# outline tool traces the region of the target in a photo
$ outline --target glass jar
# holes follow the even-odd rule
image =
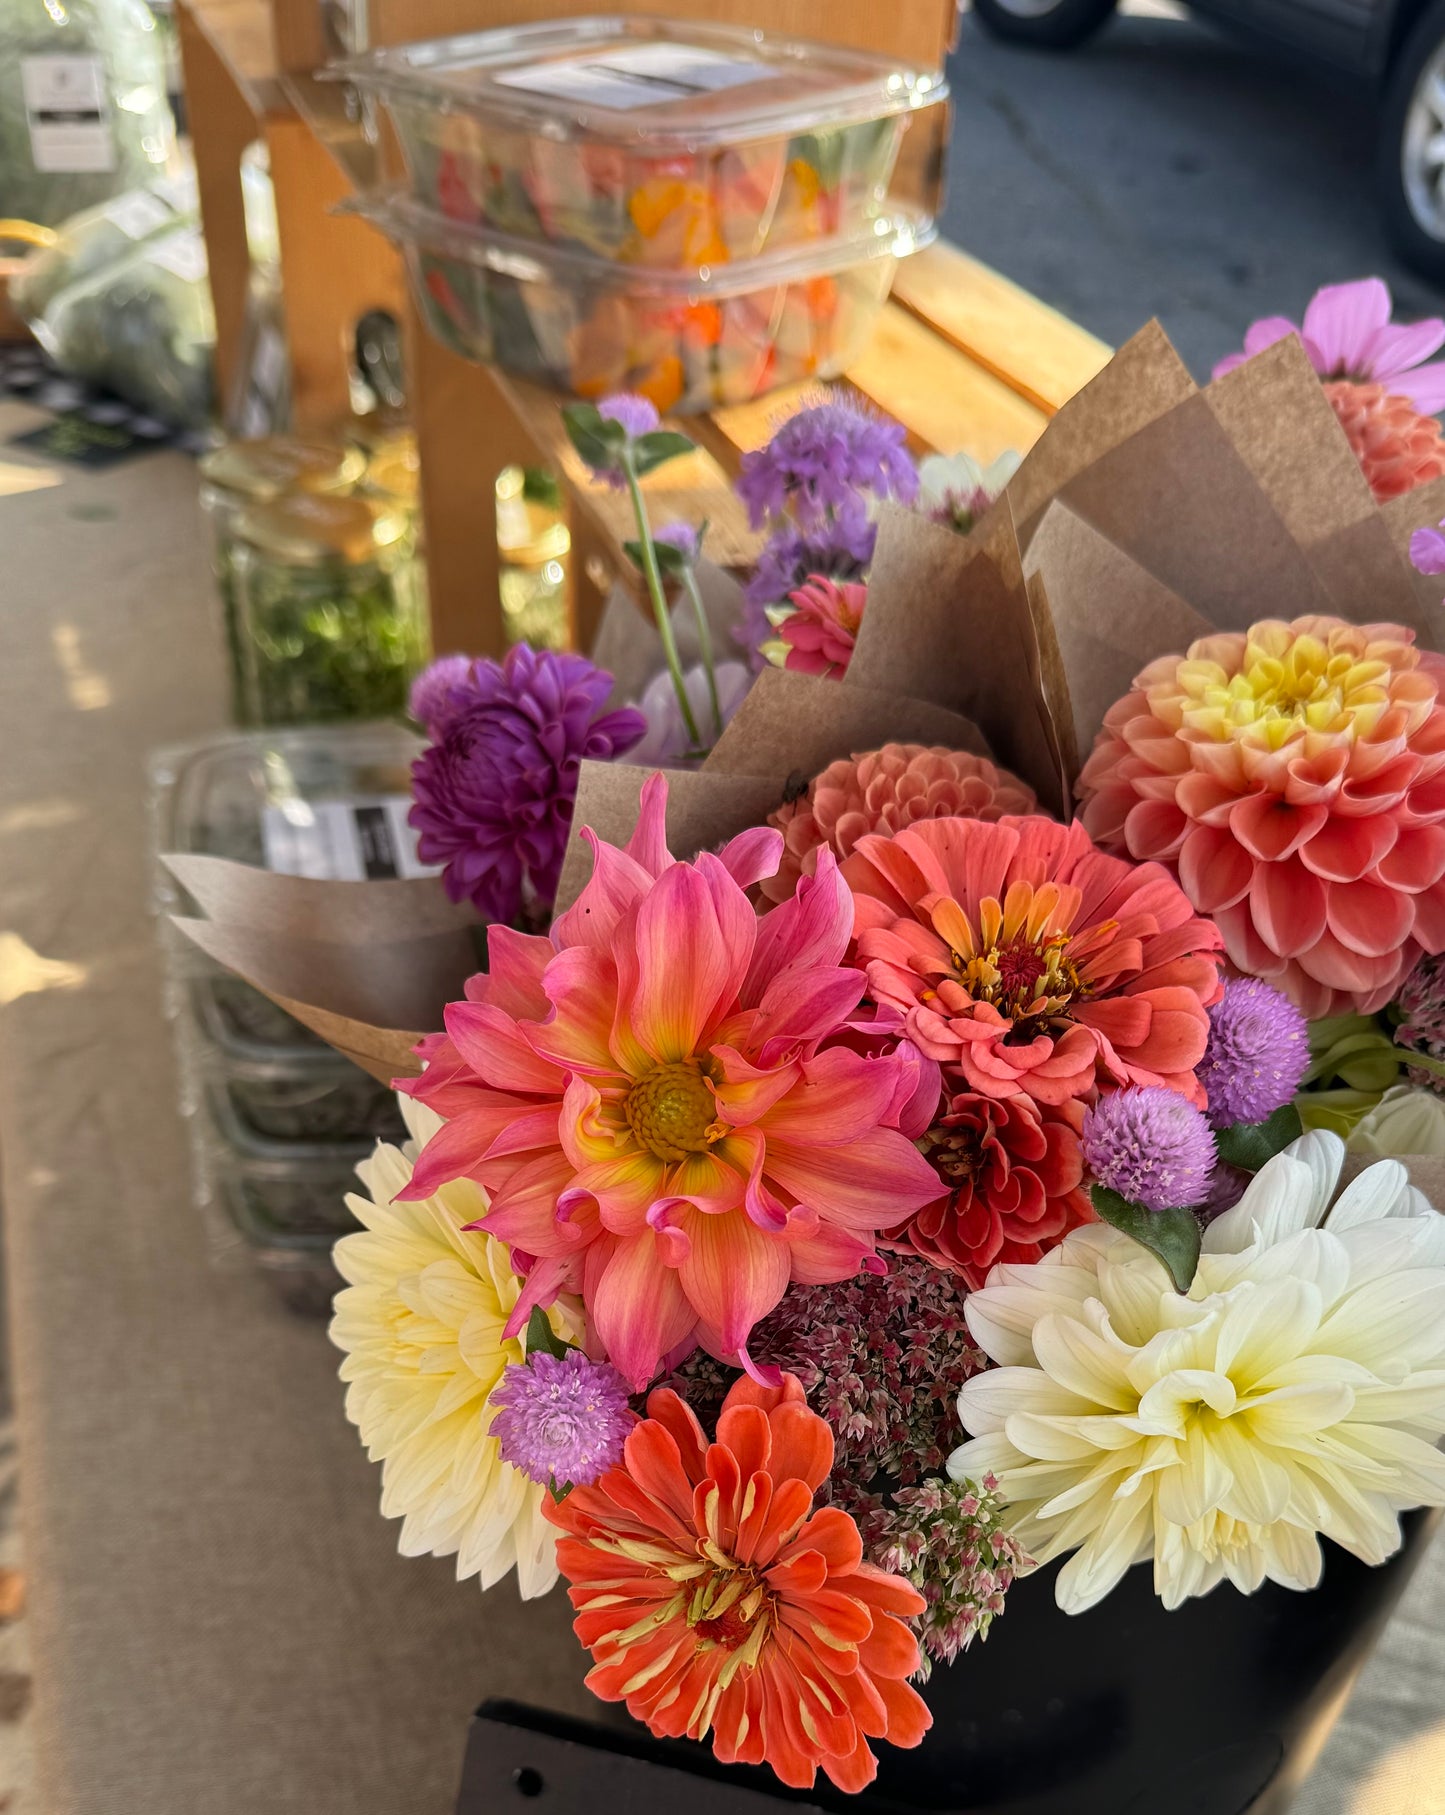
[[[250,722],[273,725],[395,716],[406,710],[410,682],[427,657],[426,616],[416,563],[415,536],[404,513],[379,501],[356,497],[298,495],[246,508],[236,522],[232,550],[243,713]]]
[[[242,724],[249,723],[244,706],[241,655],[237,624],[233,555],[237,521],[247,508],[296,493],[345,494],[354,488],[366,469],[365,455],[356,447],[322,438],[274,436],[249,440],[229,440],[201,458],[200,503],[210,534],[213,569],[221,599],[227,650],[231,668],[234,717]]]

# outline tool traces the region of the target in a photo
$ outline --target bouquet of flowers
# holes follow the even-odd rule
[[[1445,1504],[1445,1253],[1445,1175],[1420,1158],[1358,1166],[1344,1150],[1396,1081],[1445,1072],[1445,625],[1438,585],[1407,562],[1409,536],[1445,508],[1433,485],[1378,503],[1297,340],[1281,338],[1201,391],[1151,326],[1060,414],[1017,469],[925,475],[923,498],[898,436],[833,404],[745,466],[741,490],[780,544],[737,622],[775,657],[723,707],[692,541],[652,536],[636,482],[673,438],[628,398],[574,416],[579,450],[638,499],[639,559],[682,741],[629,763],[650,728],[581,657],[438,666],[415,702],[434,742],[418,771],[417,820],[457,899],[483,909],[486,951],[431,883],[319,885],[191,858],[174,865],[204,914],[190,934],[401,1091],[413,1140],[364,1166],[333,1327],[348,1401],[408,1553],[456,1556],[458,1575],[540,1596],[565,1579],[592,1690],[665,1739],[706,1742],[724,1764],[767,1765],[786,1786],[864,1791],[888,1748],[925,1749],[938,1685],[1045,1568],[1061,1614],[1084,1619],[1145,1563],[1161,1607],[1329,1584],[1348,1556],[1376,1569],[1400,1551],[1404,1510]],[[676,614],[696,621],[699,681],[684,671]]]

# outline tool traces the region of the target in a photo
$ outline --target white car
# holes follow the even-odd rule
[[[1381,98],[1377,182],[1387,230],[1400,257],[1426,277],[1445,282],[1445,0],[1188,0],[1193,12],[1339,68],[1370,83]],[[977,19],[994,37],[1056,50],[1073,48],[1102,26],[1113,12],[1118,0],[971,0]]]

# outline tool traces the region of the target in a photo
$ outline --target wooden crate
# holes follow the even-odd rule
[[[259,135],[268,145],[276,188],[286,317],[299,425],[319,425],[345,413],[349,327],[368,306],[391,307],[405,324],[411,408],[420,446],[434,646],[440,652],[497,653],[503,644],[493,497],[494,477],[508,463],[547,460],[565,478],[574,542],[574,634],[585,643],[607,584],[624,569],[619,543],[631,532],[623,499],[591,483],[567,444],[557,397],[461,360],[424,331],[409,303],[394,249],[364,222],[332,213],[346,197],[396,171],[395,145],[372,145],[346,110],[343,90],[313,76],[326,54],[319,0],[180,0],[181,35],[218,324],[220,383],[228,389],[239,357],[248,271],[237,174],[241,151]],[[1015,286],[954,248],[938,246],[905,263],[871,344],[847,375],[846,385],[904,423],[917,450],[965,450],[982,459],[1031,444],[1049,414],[1103,364],[1109,349]],[[941,66],[956,26],[955,0],[915,0],[889,8],[870,0],[633,0],[628,11],[738,23],[859,47],[919,67]],[[658,473],[648,484],[654,516],[708,517],[713,556],[746,563],[757,547],[729,486],[738,462],[805,393],[797,391],[683,423],[701,452]],[[371,41],[391,44],[586,10],[580,0],[369,0]]]

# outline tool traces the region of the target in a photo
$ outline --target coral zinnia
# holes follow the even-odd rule
[[[854,917],[850,898],[830,855],[792,900],[758,921],[743,889],[776,866],[781,837],[761,827],[691,864],[674,863],[664,844],[665,780],[656,775],[646,784],[638,828],[624,851],[590,838],[598,859],[591,883],[545,939],[491,929],[491,971],[446,1011],[446,1034],[426,1043],[427,1071],[403,1087],[448,1119],[418,1160],[414,1196],[461,1175],[479,1180],[493,1196],[481,1227],[511,1244],[529,1282],[513,1326],[566,1283],[582,1291],[594,1335],[634,1389],[654,1380],[665,1357],[700,1342],[720,1358],[747,1366],[747,1335],[794,1278],[814,1283],[845,1278],[876,1258],[875,1236],[936,1194],[936,1177],[896,1124],[917,1081],[904,1056],[867,1056],[828,1041],[844,1034],[866,986],[862,971],[842,967]]]
[[[1075,1232],[1037,1266],[1005,1269],[965,1303],[970,1331],[999,1366],[968,1379],[960,1393],[959,1414],[973,1437],[949,1459],[955,1479],[995,1473],[1013,1512],[1012,1533],[1040,1564],[1074,1550],[1055,1583],[1059,1606],[1078,1613],[1100,1601],[1134,1562],[1153,1558],[1156,1590],[1170,1608],[1227,1580],[1248,1594],[1267,1578],[1295,1590],[1315,1587],[1323,1564],[1317,1532],[1375,1566],[1400,1546],[1399,1511],[1445,1503],[1445,1459],[1435,1445],[1445,1426],[1445,1222],[1391,1160],[1362,1171],[1333,1204],[1344,1148],[1336,1136],[1313,1132],[1267,1162],[1238,1203],[1206,1228],[1198,1271],[1187,1296],[1180,1296],[1160,1262],[1132,1238],[1103,1224]]]
[[[919,1144],[944,1183],[944,1192],[917,1213],[895,1237],[931,1262],[959,1274],[971,1289],[981,1287],[995,1262],[1023,1263],[1036,1261],[1071,1229],[1095,1219],[1084,1185],[1079,1133],[1085,1111],[1076,1099],[1055,1108],[1042,1105],[1023,1093],[1001,1100],[970,1091],[944,1098],[936,1119]]]
[[[1392,625],[1352,626],[1331,617],[1257,623],[1248,633],[1215,634],[1146,667],[1127,696],[1111,708],[1078,784],[1083,822],[1104,847],[1170,864],[1195,907],[1216,919],[1238,969],[1274,981],[1312,1019],[1353,1008],[1369,1014],[1384,1006],[1422,953],[1445,949],[1445,684],[1445,659],[1413,647],[1413,633]]]
[[[989,819],[1033,813],[1037,802],[1032,790],[1018,778],[971,753],[914,744],[888,744],[879,750],[836,761],[816,777],[804,795],[770,815],[768,823],[782,831],[786,846],[776,874],[761,883],[761,893],[774,902],[792,895],[800,875],[814,873],[817,849],[826,844],[840,861],[850,855],[859,838],[872,833],[893,834],[920,820],[945,817]]]
[[[870,992],[877,1001],[902,1013],[908,1035],[925,1055],[962,1076],[972,1090],[999,1100],[1021,1091],[1045,1105],[1091,1095],[1097,1084],[1163,1084],[1203,1103],[1193,1069],[1203,1056],[1209,1029],[1207,1007],[1219,996],[1218,931],[1194,914],[1178,886],[1159,865],[1131,865],[1097,850],[1083,828],[1032,817],[990,823],[959,818],[925,821],[892,838],[864,837],[843,868],[855,898],[857,951],[868,968]]]
[[[727,1396],[711,1445],[688,1405],[669,1389],[649,1397],[647,1418],[627,1437],[622,1465],[568,1496],[547,1515],[566,1535],[558,1540],[558,1564],[570,1582],[576,1634],[595,1659],[586,1683],[603,1700],[620,1701],[657,1736],[702,1739],[711,1729],[715,1754],[725,1763],[766,1764],[790,1787],[812,1788],[819,1766],[840,1789],[856,1793],[874,1779],[878,1767],[867,1738],[915,1747],[932,1722],[927,1707],[905,1679],[920,1667],[918,1645],[902,1620],[924,1612],[924,1598],[906,1582],[864,1562],[858,1527],[838,1508],[814,1509],[814,1497],[833,1465],[833,1440],[826,1422],[808,1409],[797,1377],[786,1374],[775,1388],[740,1379]]]

